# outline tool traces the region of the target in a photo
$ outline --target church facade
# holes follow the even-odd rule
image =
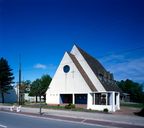
[[[46,93],[46,103],[49,104],[66,104],[70,103],[75,104],[85,104],[87,109],[98,110],[103,111],[104,109],[108,109],[109,111],[114,112],[120,109],[120,91],[113,77],[113,74],[107,71],[106,70],[98,61],[76,45],[74,45],[71,51],[72,52],[65,52],[64,56],[61,61]]]

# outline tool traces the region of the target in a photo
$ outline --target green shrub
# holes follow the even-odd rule
[[[142,108],[140,112],[135,113],[136,115],[144,117],[144,108]]]
[[[103,112],[108,113],[108,109],[106,107],[103,111]]]
[[[70,103],[67,105],[65,105],[65,107],[66,109],[70,109],[75,108],[75,105]]]
[[[65,109],[70,109],[72,108],[68,105],[65,105]]]
[[[71,104],[71,108],[75,108],[75,105],[73,104]]]

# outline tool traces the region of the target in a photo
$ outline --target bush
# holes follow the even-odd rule
[[[103,111],[103,112],[108,113],[108,109],[106,107]]]
[[[140,112],[135,113],[136,115],[144,117],[144,108],[142,108]]]
[[[75,108],[75,105],[73,104],[71,104],[71,108]]]
[[[67,105],[65,105],[65,107],[66,109],[70,109],[75,108],[75,105],[70,103]]]
[[[65,109],[70,109],[72,108],[68,105],[65,105]]]

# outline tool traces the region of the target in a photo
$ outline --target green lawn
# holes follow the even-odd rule
[[[144,108],[144,104],[140,103],[129,103],[131,102],[128,103],[124,102],[126,103],[121,103],[121,106],[131,107],[138,108]]]

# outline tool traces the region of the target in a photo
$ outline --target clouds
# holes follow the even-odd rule
[[[137,57],[139,56],[136,57],[136,58],[132,56],[124,55],[112,55],[108,57],[106,57],[101,59],[102,64],[103,63],[107,70],[108,70],[113,73],[116,80],[122,80],[129,79],[133,80],[137,82],[144,82],[144,57],[142,56]]]
[[[47,69],[47,66],[43,64],[37,63],[39,64],[34,65],[34,68],[37,69]]]
[[[41,73],[48,74],[52,76],[53,76],[55,71],[56,71],[57,65],[50,64],[46,65],[44,64],[38,63],[34,65],[33,68],[35,69],[39,69],[44,70],[39,72]]]
[[[132,59],[128,61],[121,63],[116,64],[111,66],[110,69],[115,72],[113,73],[116,74],[117,78],[120,79],[127,79],[127,78],[137,81],[143,82],[144,80],[144,70],[143,72],[144,66],[144,58],[140,58],[136,59]]]

